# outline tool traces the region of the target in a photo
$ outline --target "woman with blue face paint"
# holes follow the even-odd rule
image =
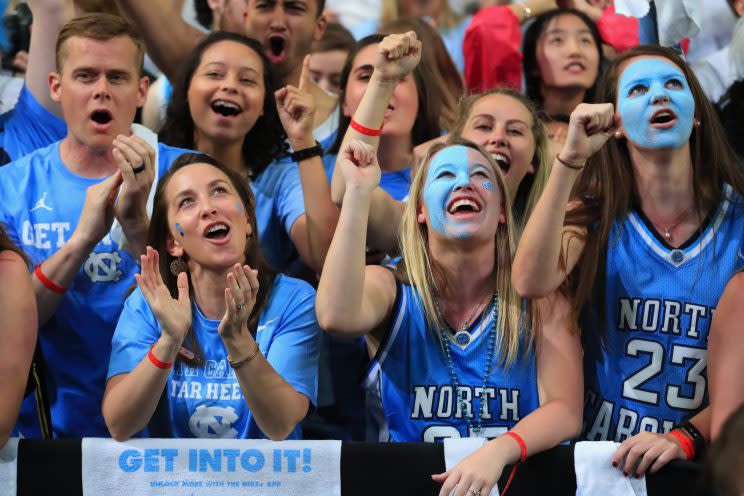
[[[315,291],[305,282],[275,273],[262,259],[256,239],[255,200],[240,175],[205,154],[186,154],[179,157],[157,185],[146,253],[141,256],[141,274],[135,275],[138,287],[126,301],[113,338],[106,390],[102,408],[107,427],[115,439],[122,440],[139,434],[163,437],[254,438],[284,439],[301,437],[299,424],[316,398],[319,333],[314,310]],[[159,401],[168,406],[153,418]]]
[[[443,484],[440,495],[488,494],[500,478],[505,466],[571,438],[580,431],[582,387],[579,338],[576,329],[569,324],[569,303],[557,294],[539,301],[522,301],[510,284],[510,268],[514,243],[513,222],[504,179],[497,164],[486,150],[468,141],[434,146],[415,175],[401,225],[401,260],[394,269],[365,264],[365,237],[372,194],[378,186],[381,174],[374,147],[356,139],[345,144],[337,164],[346,182],[341,215],[320,281],[316,309],[320,325],[329,332],[348,337],[364,337],[371,360],[365,386],[378,392],[385,415],[387,440],[399,442],[436,442],[448,437],[482,436],[492,440],[448,472],[432,476]]]
[[[744,263],[741,250],[744,237],[743,178],[715,114],[690,68],[671,50],[644,45],[621,55],[610,67],[599,89],[599,101],[608,103],[579,106],[571,117],[566,144],[557,156],[545,190],[525,228],[514,262],[512,282],[522,296],[539,297],[560,287],[572,297],[573,314],[582,319],[586,388],[583,437],[589,440],[613,440],[622,443],[612,460],[627,476],[655,472],[671,459],[698,456],[710,437],[707,377],[707,337],[713,313],[727,282]]]

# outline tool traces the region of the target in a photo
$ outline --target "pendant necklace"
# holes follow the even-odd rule
[[[498,319],[498,295],[494,292],[492,314],[492,320],[489,332],[486,363],[484,368],[481,392],[479,396],[480,400],[480,404],[475,416],[475,422],[473,422],[474,412],[467,408],[460,386],[451,352],[449,339],[444,328],[440,328],[440,341],[446,356],[451,385],[456,398],[457,406],[458,410],[464,414],[468,427],[470,433],[475,437],[483,437],[482,418],[486,411],[487,394],[486,389],[492,366],[494,360],[496,335],[496,323]],[[442,319],[443,315],[435,298],[435,305]]]
[[[675,222],[671,226],[667,227],[661,225],[654,222],[647,214],[646,216],[653,225],[655,227],[658,229],[663,230],[663,237],[667,240],[671,240],[672,235],[671,231],[679,225],[691,209],[691,207],[682,212]]]
[[[467,346],[472,339],[471,334],[468,330],[475,316],[476,316],[484,303],[482,300],[462,323],[459,330],[454,333],[454,340],[461,346]],[[437,308],[443,320],[444,320],[444,316],[437,303]]]

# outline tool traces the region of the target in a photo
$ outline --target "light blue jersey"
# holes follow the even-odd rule
[[[297,163],[289,160],[280,160],[271,163],[258,177],[251,185],[256,199],[256,218],[259,230],[260,250],[263,256],[270,265],[278,271],[292,273],[290,266],[297,263],[299,255],[289,235],[296,220],[305,213],[304,197]]]
[[[166,386],[169,408],[171,435],[176,438],[196,437],[203,438],[265,438],[249,411],[234,371],[226,361],[227,353],[218,332],[219,320],[208,320],[201,312],[196,304],[192,303],[193,330],[203,353],[205,364],[199,367],[191,367],[178,360],[173,367]],[[260,350],[279,375],[314,404],[317,396],[317,364],[320,333],[315,315],[315,291],[304,281],[278,275],[275,281],[266,307],[260,316],[256,337]],[[132,371],[147,354],[150,347],[161,335],[161,327],[138,287],[127,300],[114,334],[108,378]],[[299,439],[301,434],[299,424],[290,435],[289,439]]]
[[[449,347],[458,381],[458,388],[463,394],[465,408],[459,406],[452,386],[447,358],[440,343],[439,332],[433,333],[426,324],[422,303],[418,294],[411,286],[398,282],[396,300],[389,332],[370,365],[365,385],[370,392],[379,399],[386,423],[380,432],[380,441],[409,442],[437,442],[449,437],[468,437],[474,435],[469,430],[466,414],[480,410],[480,398],[483,388],[483,373],[486,365],[489,337],[493,316],[490,306],[486,316],[470,325],[471,342],[462,348],[451,338]],[[534,352],[530,351],[524,355],[507,371],[496,366],[496,359],[486,386],[487,407],[482,419],[483,435],[491,439],[505,432],[539,406]]]
[[[45,147],[64,138],[67,133],[66,123],[60,118],[49,112],[40,105],[33,96],[26,85],[24,84],[15,108],[0,116],[0,146],[7,156],[6,160],[0,164],[19,159],[35,150]],[[0,194],[13,190],[0,190]]]
[[[399,171],[390,172],[382,171],[380,182],[380,187],[395,199],[401,201],[405,200],[408,196],[411,182],[410,167],[407,167]],[[330,182],[332,178],[337,158],[337,154],[325,154],[322,159],[325,170]]]
[[[53,434],[57,437],[109,436],[100,410],[113,332],[126,295],[135,282],[133,275],[139,270],[136,262],[107,235],[92,249],[49,322],[40,327],[39,338],[47,372],[44,378],[50,397]],[[87,188],[104,180],[87,178],[73,174],[61,161],[58,142],[34,152],[0,169],[0,191],[2,195],[0,206],[0,220],[14,243],[23,249],[35,265],[49,258],[67,242],[77,226],[82,210]],[[38,423],[33,414],[33,396],[24,402],[16,433],[28,437],[38,436]],[[163,175],[175,158],[185,151],[160,144],[158,148],[159,178]]]
[[[619,442],[641,431],[667,432],[674,426],[694,416],[709,404],[706,372],[708,336],[712,315],[726,285],[734,273],[744,265],[744,210],[740,197],[727,185],[724,190],[724,200],[704,226],[704,230],[678,249],[670,247],[643,215],[633,211],[613,227],[607,247],[605,312],[606,316],[606,345],[603,351],[596,315],[590,315],[584,328],[586,398],[584,420],[584,437],[589,440],[613,440]]]

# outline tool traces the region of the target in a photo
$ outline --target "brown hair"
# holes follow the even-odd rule
[[[425,48],[422,52],[422,62],[433,69],[432,73],[435,83],[440,89],[442,97],[442,105],[440,123],[441,127],[447,130],[451,129],[457,117],[457,103],[465,91],[464,83],[460,74],[450,56],[438,31],[422,19],[404,18],[385,23],[377,32],[387,34],[404,33],[413,30]]]
[[[352,34],[343,25],[336,23],[328,23],[324,36],[319,40],[313,41],[310,53],[315,53],[339,50],[349,52],[353,50],[356,43]]]
[[[57,72],[62,72],[62,68],[65,57],[65,43],[74,36],[102,41],[107,41],[120,36],[125,36],[130,38],[136,47],[135,64],[139,73],[142,73],[145,49],[143,40],[132,24],[121,17],[105,13],[90,13],[71,20],[62,27],[56,42],[55,52]]]
[[[524,177],[517,190],[513,192],[512,211],[515,215],[518,227],[524,225],[537,202],[547,182],[552,163],[547,130],[535,103],[531,100],[514,89],[506,87],[492,89],[481,93],[470,94],[463,96],[459,103],[457,118],[451,131],[451,135],[455,137],[461,137],[466,125],[470,118],[474,104],[485,97],[492,95],[502,95],[510,97],[522,104],[529,113],[532,119],[531,131],[534,138],[535,149],[531,162],[535,172]]]
[[[573,311],[577,316],[592,294],[604,298],[606,253],[612,225],[639,204],[632,164],[625,140],[611,139],[589,159],[572,192],[572,203],[578,205],[566,213],[565,225],[569,226],[565,236],[584,239],[585,247],[576,267],[565,281],[563,290],[573,295]],[[704,219],[710,210],[722,200],[724,183],[730,183],[740,195],[744,190],[744,173],[737,168],[733,151],[728,143],[717,116],[690,67],[674,51],[658,46],[647,45],[635,47],[621,54],[612,62],[598,88],[597,102],[607,102],[617,105],[617,87],[623,63],[635,57],[648,56],[664,58],[678,66],[685,76],[695,102],[695,117],[702,125],[693,127],[689,140],[695,210],[699,218]],[[599,304],[600,322],[604,323],[604,306]],[[560,259],[565,268],[565,252]],[[581,235],[580,230],[586,230],[587,235]]]
[[[255,210],[255,197],[237,172],[231,170],[212,157],[202,153],[184,153],[173,162],[169,170],[158,182],[153,204],[153,210],[148,233],[148,244],[159,253],[159,270],[166,287],[174,298],[178,296],[177,278],[170,270],[170,265],[174,258],[167,252],[167,243],[171,233],[168,223],[168,206],[165,193],[168,183],[177,172],[187,166],[195,164],[209,164],[226,175],[240,198],[252,229],[253,239],[247,240],[244,253],[246,265],[258,270],[259,288],[254,306],[247,323],[250,334],[256,335],[259,316],[267,304],[276,273],[261,256],[257,239],[258,231]],[[179,355],[179,359],[191,365],[200,365],[202,359],[200,346],[191,327],[184,342],[194,353],[195,357],[189,360]],[[189,286],[192,291],[193,287],[189,279]]]

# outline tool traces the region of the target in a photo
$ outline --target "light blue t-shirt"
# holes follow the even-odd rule
[[[24,84],[15,108],[0,116],[0,147],[4,150],[8,157],[4,163],[18,159],[37,149],[45,147],[64,138],[67,133],[66,122],[43,108],[35,99],[25,84]]]
[[[291,272],[288,267],[298,260],[299,255],[289,235],[296,220],[305,213],[304,197],[297,163],[287,159],[272,162],[258,177],[251,185],[256,199],[256,218],[259,230],[260,250],[263,257],[273,268],[280,272]]]
[[[199,367],[190,367],[179,360],[173,367],[166,386],[170,417],[171,435],[176,438],[196,437],[203,438],[265,438],[249,411],[234,371],[226,361],[227,353],[218,332],[219,320],[208,320],[201,312],[196,304],[192,303],[193,329],[206,363]],[[311,286],[300,280],[278,275],[275,281],[266,307],[259,318],[256,340],[262,353],[279,375],[314,404],[317,396],[317,369],[320,332],[315,315],[315,292]],[[138,287],[127,300],[114,334],[108,377],[131,372],[147,354],[150,347],[161,336],[161,327]],[[290,435],[289,439],[299,439],[301,434],[299,424]]]
[[[402,201],[408,197],[411,182],[410,167],[407,167],[398,171],[390,172],[382,171],[380,182],[380,187],[396,200]],[[331,181],[337,158],[336,154],[328,154],[323,157],[323,164],[330,182]]]
[[[139,269],[135,261],[108,234],[92,249],[49,321],[40,327],[39,338],[47,372],[44,377],[50,397],[53,434],[57,437],[109,436],[101,412],[101,405],[112,336],[126,295],[135,282],[134,275]],[[104,180],[81,177],[73,173],[61,162],[59,141],[0,168],[0,220],[12,241],[26,252],[34,266],[49,258],[67,242],[77,226],[82,210],[87,188]],[[16,433],[28,437],[38,436],[38,423],[33,414],[33,396],[24,402]],[[159,178],[163,175],[176,157],[188,151],[158,144]]]

